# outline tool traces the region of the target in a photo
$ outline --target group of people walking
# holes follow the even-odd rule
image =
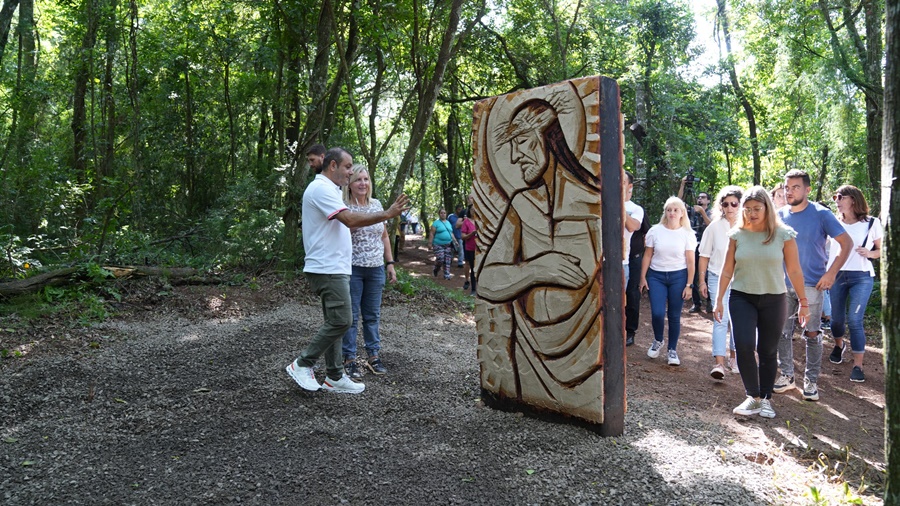
[[[794,169],[785,175],[784,182],[770,191],[758,185],[745,190],[736,186],[723,187],[714,200],[711,219],[698,239],[688,219],[688,208],[678,196],[667,199],[660,223],[650,228],[646,235],[638,289],[649,292],[654,338],[646,354],[652,359],[660,356],[667,322],[667,364],[680,365],[677,351],[683,301],[691,298],[693,289],[714,301],[712,341],[713,366],[710,375],[717,380],[725,379],[727,370],[740,374],[747,398],[732,410],[735,414],[775,417],[772,395],[800,388],[804,400],[819,401],[818,381],[824,348],[821,321],[824,298],[829,296],[832,308],[831,327],[835,345],[828,359],[837,365],[843,362],[849,336],[853,365],[848,379],[855,382],[865,381],[863,362],[866,340],[862,319],[875,281],[872,260],[880,257],[883,230],[879,219],[871,216],[862,191],[851,185],[840,186],[833,196],[838,213],[808,199],[811,189],[809,174]],[[802,382],[795,378],[792,341],[796,326],[800,329],[807,350]],[[626,319],[626,345],[635,341]],[[700,255],[695,279],[695,253]],[[696,299],[691,312],[700,311]],[[698,204],[705,212],[705,204],[698,197]]]
[[[694,313],[706,299],[713,304],[711,377],[722,381],[728,371],[740,374],[747,397],[732,411],[736,414],[775,417],[772,395],[800,388],[804,400],[819,400],[818,381],[824,349],[821,318],[825,296],[830,297],[834,345],[828,360],[840,365],[849,347],[853,365],[848,379],[855,382],[866,381],[863,364],[866,341],[863,318],[874,283],[873,259],[880,258],[883,230],[879,219],[871,216],[863,192],[851,185],[842,186],[832,195],[838,213],[808,199],[811,189],[809,174],[793,169],[776,188],[726,186],[719,191],[707,212],[708,194],[702,193],[690,211],[681,197],[668,198],[659,223],[650,227],[644,210],[631,200],[634,177],[628,172],[624,181],[625,211],[626,346],[634,344],[641,291],[649,293],[653,338],[646,355],[655,360],[665,346],[668,365],[679,366],[678,348],[683,300],[694,298]],[[285,369],[302,389],[359,394],[366,387],[357,381],[363,366],[376,375],[388,372],[380,357],[380,308],[384,282],[396,282],[389,237],[384,222],[409,210],[409,199],[403,194],[386,210],[372,195],[372,183],[366,168],[355,164],[346,149],[311,147],[307,159],[317,174],[304,193],[302,220],[306,275],[312,289],[322,300],[324,323],[305,350]],[[477,291],[473,268],[477,227],[462,205],[449,217],[443,208],[429,230],[436,259],[433,272],[449,279],[455,249],[460,265],[464,259],[469,267],[465,288]],[[798,326],[807,350],[802,380],[795,378],[792,340]],[[316,381],[313,369],[320,355],[325,357],[326,376],[322,385]],[[357,355],[358,325],[361,321],[367,359],[360,364]]]

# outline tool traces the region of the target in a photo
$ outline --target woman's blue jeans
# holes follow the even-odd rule
[[[357,347],[358,325],[361,315],[365,348],[369,357],[377,355],[380,349],[380,340],[379,329],[382,295],[386,277],[384,267],[364,267],[352,266],[352,273],[350,279],[350,291],[353,317],[351,328],[344,334],[342,346],[343,357],[345,361],[357,359]]]
[[[713,319],[712,344],[712,355],[715,357],[726,357],[726,344],[728,336],[728,331],[730,327],[729,302],[730,293],[731,289],[729,284],[724,293],[723,300],[723,315],[721,323]],[[712,271],[708,271],[708,291],[710,300],[715,302],[717,299],[719,284],[719,276]],[[730,346],[731,351],[735,349],[733,331]]]
[[[842,338],[845,334],[845,323],[849,328],[851,351],[855,353],[861,353],[865,351],[866,338],[863,325],[863,319],[874,284],[874,278],[866,271],[839,271],[830,292],[832,308],[832,333],[834,338]]]
[[[668,350],[676,350],[678,339],[680,335],[680,323],[683,306],[682,294],[687,284],[687,269],[665,272],[649,269],[646,277],[649,290],[649,296],[651,308],[652,324],[655,340],[662,342],[666,318],[668,314]]]

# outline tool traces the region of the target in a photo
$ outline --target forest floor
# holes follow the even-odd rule
[[[627,348],[627,410],[624,436],[604,439],[585,429],[486,408],[480,400],[475,329],[461,268],[449,282],[431,275],[431,255],[420,236],[409,236],[398,263],[416,281],[414,295],[386,289],[382,317],[383,358],[389,374],[365,376],[366,392],[356,397],[301,391],[283,371],[321,324],[320,307],[302,277],[288,281],[271,273],[239,286],[171,286],[152,280],[121,282],[119,313],[103,323],[86,326],[52,317],[29,321],[9,310],[0,313],[0,347],[18,352],[0,360],[0,500],[5,504],[221,504],[225,503],[286,504],[301,501],[340,504],[881,504],[884,462],[883,349],[867,348],[865,384],[850,383],[848,363],[834,365],[826,360],[832,344],[827,340],[818,402],[805,402],[797,390],[774,398],[777,418],[739,417],[730,412],[744,397],[739,375],[729,374],[723,382],[709,378],[711,315],[684,313],[679,368],[645,355],[652,337],[647,301],[643,304],[636,346]],[[795,340],[795,367],[802,372],[805,352],[801,340]],[[446,290],[426,288],[432,282]]]

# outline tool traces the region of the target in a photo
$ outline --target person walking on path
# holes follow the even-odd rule
[[[701,296],[716,301],[718,293],[719,281],[729,243],[728,231],[737,224],[740,203],[743,193],[739,186],[726,186],[720,190],[716,198],[713,211],[714,219],[703,235],[699,249],[699,278]],[[714,320],[712,334],[712,353],[715,363],[710,373],[711,377],[718,380],[724,379],[726,369],[731,369],[734,374],[738,372],[734,348],[733,331],[731,342],[731,356],[726,364],[726,342],[730,325],[728,306],[728,286],[723,298],[723,316],[721,320]]]
[[[803,274],[800,264],[795,231],[778,220],[773,204],[765,188],[756,185],[745,192],[741,202],[742,212],[735,227],[730,230],[728,247],[718,285],[713,317],[718,323],[725,320],[726,311],[730,311],[738,365],[747,398],[733,409],[733,413],[746,416],[758,414],[763,417],[774,418],[775,413],[771,400],[777,369],[777,352],[782,324],[787,314],[785,272],[797,290],[800,302],[797,315],[801,325],[806,323],[810,314],[804,290]],[[726,308],[726,295],[729,300]]]
[[[448,220],[446,210],[442,207],[439,211],[439,218],[433,222],[430,230],[431,244],[433,250],[435,254],[435,262],[432,275],[437,276],[438,271],[443,269],[444,273],[444,278],[448,280],[452,277],[450,270],[453,258],[453,252],[457,247],[456,239],[453,234],[453,227]]]
[[[802,395],[805,400],[816,401],[820,398],[817,384],[823,351],[823,341],[820,327],[824,292],[831,288],[838,272],[844,264],[853,247],[852,240],[835,217],[828,209],[808,200],[811,188],[809,175],[805,171],[791,170],[785,176],[785,196],[787,205],[777,211],[779,218],[797,232],[797,246],[805,284],[805,293],[809,300],[809,310],[812,317],[805,322],[806,364]],[[795,387],[792,339],[794,320],[790,316],[785,320],[778,348],[779,364],[781,368],[781,374],[774,387],[775,393],[786,393]],[[788,315],[795,313],[800,302],[796,287],[791,283],[788,287]],[[829,236],[835,240],[839,251],[830,267],[826,269],[828,257],[825,244]]]
[[[463,243],[466,263],[468,266],[468,280],[464,282],[463,290],[471,289],[470,295],[476,296],[476,282],[474,265],[475,261],[477,227],[473,220],[470,218],[468,209],[461,210],[460,226],[461,236]]]
[[[869,209],[862,192],[856,186],[846,185],[839,187],[833,197],[838,209],[838,219],[850,237],[853,247],[846,261],[838,273],[830,292],[832,307],[832,318],[831,327],[835,345],[829,358],[832,363],[841,364],[843,353],[846,349],[845,334],[845,323],[849,329],[851,349],[854,364],[850,375],[850,382],[864,382],[863,360],[866,341],[863,318],[874,284],[875,271],[871,260],[880,258],[883,229],[879,219],[868,215]],[[832,241],[829,267],[833,258],[837,258],[840,252],[836,242]]]
[[[322,167],[304,192],[302,206],[302,225],[305,256],[304,272],[311,288],[321,300],[324,322],[301,355],[285,368],[288,375],[304,390],[315,391],[321,388],[331,392],[356,394],[364,391],[365,386],[352,380],[345,374],[341,358],[341,341],[352,322],[350,287],[352,248],[351,229],[379,223],[398,216],[408,208],[408,197],[402,193],[388,210],[374,213],[351,212],[343,202],[341,187],[348,184],[352,171],[352,157],[345,149],[337,147],[326,151]],[[324,355],[327,375],[321,386],[316,380],[313,367],[318,358]]]
[[[641,273],[640,290],[649,290],[654,336],[654,341],[646,354],[651,358],[658,358],[663,344],[663,331],[668,318],[668,346],[667,359],[668,365],[677,366],[681,363],[676,350],[681,328],[681,314],[683,307],[683,300],[690,298],[693,284],[688,281],[693,278],[696,237],[690,226],[684,202],[676,197],[670,197],[666,202],[660,223],[651,227],[646,237],[646,244]]]
[[[464,208],[462,205],[457,205],[455,212],[450,214],[447,218],[447,220],[452,227],[454,240],[454,250],[453,254],[457,257],[457,268],[463,268],[465,259],[460,227],[462,223],[461,219]]]
[[[644,238],[650,227],[642,207],[632,201],[634,177],[629,171],[624,171],[624,204],[626,216],[624,226],[624,243],[625,247],[623,263],[626,291],[626,346],[633,346],[636,331],[638,326],[640,299],[639,277],[644,250]]]
[[[387,227],[382,221],[368,226],[351,229],[352,247],[352,271],[350,279],[350,292],[352,304],[352,325],[344,335],[342,348],[345,373],[354,379],[362,377],[357,360],[357,348],[358,326],[361,317],[367,359],[364,365],[373,373],[379,375],[387,372],[379,355],[381,342],[379,330],[383,289],[386,279],[395,284],[397,280]],[[350,183],[343,189],[343,200],[351,212],[366,213],[383,212],[383,205],[376,199],[372,198],[372,186],[367,169],[361,165],[354,165]]]

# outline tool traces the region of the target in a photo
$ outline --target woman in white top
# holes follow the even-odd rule
[[[863,318],[874,283],[874,270],[871,259],[880,258],[883,233],[882,226],[878,218],[868,216],[869,209],[862,193],[856,186],[848,185],[839,187],[833,197],[838,209],[837,217],[853,241],[854,247],[835,279],[834,283],[830,290],[832,309],[832,330],[835,346],[829,358],[832,363],[838,364],[842,362],[842,355],[847,346],[844,341],[845,325],[849,327],[850,341],[854,365],[849,379],[854,382],[864,382],[863,359],[866,341],[863,324]],[[840,252],[840,245],[835,241],[831,241],[831,249],[828,267]]]
[[[360,378],[362,374],[357,363],[357,327],[361,316],[364,341],[368,359],[364,364],[373,374],[383,374],[387,372],[379,356],[381,348],[379,326],[383,290],[386,278],[393,284],[397,280],[389,237],[384,223],[380,222],[373,225],[351,229],[352,245],[352,272],[350,280],[350,290],[353,316],[352,325],[343,337],[342,350],[346,374],[352,378]],[[343,193],[345,203],[351,211],[367,213],[380,212],[383,208],[381,203],[372,196],[372,186],[366,167],[354,164],[348,186],[344,186]]]
[[[682,301],[690,298],[693,286],[688,280],[693,280],[694,270],[694,256],[697,243],[695,234],[691,228],[684,202],[680,199],[673,196],[666,201],[663,215],[659,224],[651,227],[645,238],[645,252],[642,264],[640,284],[640,291],[649,290],[654,341],[648,351],[648,356],[652,358],[658,357],[663,343],[663,331],[668,314],[668,365],[681,365],[676,349],[681,327],[680,322],[683,305]]]
[[[720,190],[714,202],[713,221],[707,228],[702,237],[699,249],[699,289],[703,297],[716,301],[719,281],[729,243],[728,232],[736,224],[739,213],[739,207],[743,192],[739,186],[726,186]],[[725,378],[725,371],[727,367],[734,373],[739,373],[735,357],[734,344],[732,339],[729,363],[726,365],[726,340],[730,325],[728,308],[729,288],[725,290],[724,298],[723,317],[721,321],[714,320],[712,335],[712,352],[715,362],[710,374],[714,379],[721,380]],[[708,272],[708,284],[704,282]]]

